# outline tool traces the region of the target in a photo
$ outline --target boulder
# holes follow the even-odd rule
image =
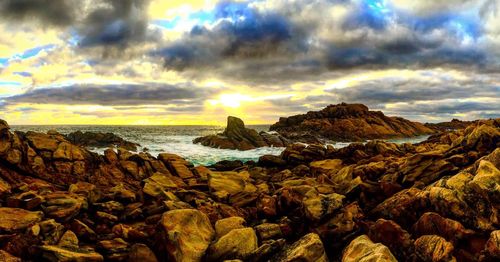
[[[413,232],[415,232],[415,236],[432,235],[436,235],[440,236],[453,243],[457,243],[461,240],[470,236],[474,234],[474,231],[466,229],[461,223],[447,218],[445,218],[436,213],[432,212],[428,212],[423,214],[413,227]]]
[[[79,247],[78,239],[74,233],[70,231],[66,231],[57,245],[42,245],[40,249],[42,253],[42,257],[48,261],[59,262],[82,261],[97,262],[104,261],[104,257],[90,248]]]
[[[221,237],[214,243],[210,247],[207,252],[208,257],[206,258],[210,261],[219,261],[229,259],[245,259],[249,257],[258,247],[258,241],[254,229],[246,227],[248,228],[239,228],[233,229],[226,234]]]
[[[482,253],[481,261],[499,261],[500,259],[500,230],[496,230],[496,231],[491,232],[490,237],[488,240]]]
[[[230,232],[231,230],[244,228],[246,223],[244,219],[240,217],[228,217],[230,218],[226,218],[219,220],[215,223],[215,227],[216,237],[217,239],[220,238]]]
[[[43,213],[39,211],[29,211],[22,209],[16,208],[0,207],[0,232],[4,232],[11,233],[23,230],[41,221],[43,217]]]
[[[194,209],[179,209],[165,212],[162,217],[159,226],[159,233],[163,235],[164,243],[162,243],[164,249],[167,254],[170,261],[201,261],[207,249],[215,234],[209,219],[204,213]]]
[[[327,256],[322,242],[318,235],[314,233],[309,233],[282,251],[279,257],[278,261],[285,262],[299,261],[308,262],[325,262],[329,261]]]
[[[131,246],[130,251],[128,255],[127,262],[156,262],[158,261],[155,255],[151,249],[146,245],[138,243]]]
[[[425,235],[418,238],[415,242],[415,253],[417,257],[423,261],[436,262],[455,261],[455,258],[453,256],[454,246],[443,238],[439,236],[433,235]]]
[[[64,137],[73,144],[81,146],[89,147],[93,147],[106,148],[111,146],[120,147],[130,151],[137,151],[137,148],[141,145],[125,140],[117,135],[112,133],[92,132],[85,132],[77,131],[69,134]]]
[[[342,262],[360,262],[364,261],[393,262],[399,261],[393,256],[391,252],[387,247],[382,244],[378,243],[373,243],[367,235],[361,235],[350,242],[350,244],[344,249],[342,257]]]

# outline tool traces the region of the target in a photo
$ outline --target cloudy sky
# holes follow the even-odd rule
[[[273,1],[155,0],[0,0],[0,117],[12,124],[222,124],[228,114],[240,116],[250,124],[273,123],[280,117],[320,109],[329,104],[344,102],[361,103],[390,115],[399,115],[413,120],[435,122],[454,118],[467,119],[500,117],[500,0],[277,0]]]

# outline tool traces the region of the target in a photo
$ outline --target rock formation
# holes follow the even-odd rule
[[[123,139],[115,134],[111,133],[93,132],[86,132],[76,131],[64,136],[66,139],[72,143],[79,146],[90,147],[98,147],[102,148],[109,147],[121,147],[127,150],[132,151],[137,151],[137,149],[140,145]]]
[[[104,155],[98,155],[72,143],[57,133],[11,133],[6,121],[0,121],[0,261],[311,261],[498,261],[500,257],[500,170],[500,119],[476,122],[464,129],[441,133],[419,144],[396,144],[380,141],[353,144],[341,149],[319,145],[290,144],[279,157],[263,156],[258,163],[241,165],[232,170],[222,165],[212,169],[202,166],[195,167],[179,156],[165,153],[155,157],[145,153],[134,154],[122,149],[106,151]]]
[[[407,137],[429,134],[433,133],[433,130],[419,123],[410,121],[400,117],[388,117],[379,111],[370,111],[365,105],[359,104],[343,104],[331,105],[319,111],[312,111],[305,114],[288,117],[281,117],[279,121],[270,127],[270,131],[276,131],[281,135],[291,140],[309,143],[313,143],[326,140],[339,141],[361,141],[373,139],[381,139]]]
[[[242,120],[233,116],[229,116],[227,120],[227,126],[223,133],[219,134],[196,138],[192,143],[199,143],[205,146],[213,147],[214,148],[227,149],[248,150],[260,147],[274,146],[275,147],[284,147],[290,143],[288,140],[276,134],[264,132],[257,133],[257,131],[252,129],[246,128]]]
[[[454,130],[463,129],[472,124],[475,121],[463,121],[456,119],[452,120],[448,122],[432,123],[425,123],[425,126],[431,129],[441,132]]]

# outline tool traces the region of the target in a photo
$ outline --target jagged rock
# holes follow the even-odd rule
[[[116,238],[114,239],[108,240],[104,240],[97,243],[97,250],[105,256],[106,260],[111,261],[123,261],[128,258],[129,246],[127,242],[120,238]]]
[[[200,143],[205,146],[216,148],[227,149],[248,150],[260,147],[272,146],[281,147],[286,146],[289,142],[288,140],[281,137],[277,134],[267,133],[258,134],[255,130],[246,128],[242,120],[235,117],[229,116],[227,122],[227,126],[224,132],[220,134],[200,137],[193,140],[194,144]]]
[[[90,132],[85,132],[77,131],[69,134],[65,136],[67,140],[76,145],[90,147],[99,147],[104,148],[112,146],[120,147],[130,151],[137,151],[137,149],[140,145],[139,144],[124,140],[124,139],[112,133]]]
[[[53,219],[49,219],[41,222],[34,226],[39,228],[40,235],[44,238],[43,239],[44,244],[52,245],[56,245],[58,243],[65,232],[65,228],[62,224],[58,223]],[[35,232],[36,230],[31,229]]]
[[[219,220],[215,223],[215,227],[216,237],[217,239],[220,238],[230,232],[231,230],[236,229],[244,228],[246,223],[244,219],[240,217],[228,217],[230,218],[226,218]]]
[[[474,234],[474,231],[466,229],[462,224],[456,221],[450,219],[444,218],[438,214],[433,212],[430,212],[423,214],[413,227],[413,231],[415,232],[415,236],[430,235],[437,235],[442,237],[451,242],[456,243],[462,239],[466,238]]]
[[[280,225],[278,224],[268,223],[264,223],[254,227],[255,230],[261,242],[264,241],[271,239],[278,239],[282,237],[283,236]]]
[[[249,173],[245,171],[243,172],[235,172],[230,171],[226,172],[213,172],[209,174],[208,179],[208,185],[211,192],[216,198],[221,200],[228,199],[230,203],[231,203],[237,206],[243,206],[248,203],[253,201],[258,197],[257,189],[249,180]]]
[[[314,112],[309,112],[306,114],[293,116],[286,118],[280,118],[278,122],[271,126],[270,130],[276,131],[287,138],[292,140],[306,142],[311,142],[310,136],[317,138],[338,141],[354,141],[374,139],[379,139],[395,137],[408,137],[433,133],[434,131],[420,123],[414,122],[398,117],[387,117],[381,112],[370,111],[366,106],[359,104],[343,104],[331,105],[320,111]]]
[[[289,262],[295,261],[314,262],[327,262],[328,260],[323,244],[321,240],[317,234],[313,233],[309,233],[294,243],[290,246],[283,250],[279,257],[278,261]]]
[[[423,261],[435,262],[454,261],[453,252],[454,248],[452,244],[448,242],[443,238],[435,235],[425,235],[418,238],[415,242],[415,253],[417,257]]]
[[[420,217],[420,213],[424,206],[423,206],[427,199],[427,193],[423,191],[416,188],[409,188],[401,191],[381,203],[376,207],[372,211],[373,214],[379,217],[382,217],[386,219],[393,220],[401,225],[408,226],[412,225]]]
[[[219,261],[227,259],[245,259],[254,251],[258,248],[258,241],[255,232],[252,228],[236,228],[238,229],[233,229],[226,234],[221,237],[214,243],[210,246],[207,252],[209,261]]]
[[[35,224],[36,223],[41,221],[43,217],[43,213],[39,211],[27,211],[22,209],[16,208],[0,207],[0,232],[6,232],[11,233],[23,230]]]
[[[362,235],[351,241],[351,243],[344,249],[342,257],[342,262],[373,261],[377,261],[381,262],[385,261],[390,262],[397,262],[396,258],[392,254],[390,250],[384,245],[379,243],[375,244],[366,235]]]
[[[458,119],[453,119],[449,122],[431,123],[425,123],[425,126],[437,131],[443,132],[452,130],[463,129],[470,125],[474,123],[473,121],[462,121]]]
[[[171,261],[200,261],[205,253],[215,234],[209,219],[204,213],[194,209],[181,209],[169,211],[163,214],[160,224],[160,228],[161,234],[164,234],[164,243],[162,243],[164,249]]]
[[[143,192],[153,197],[163,197],[169,189],[170,190],[175,189],[179,187],[172,176],[168,174],[156,173],[150,177],[144,180]]]
[[[79,246],[78,239],[74,233],[70,231],[66,231],[66,232],[61,239],[57,245],[44,245],[40,247],[42,254],[43,258],[49,261],[59,262],[82,261],[93,261],[97,262],[104,261],[104,257],[90,248],[80,248]]]
[[[45,201],[43,204],[44,213],[48,216],[62,221],[67,221],[72,218],[79,214],[81,209],[85,209],[89,206],[85,198],[81,196],[75,194],[59,191],[61,192],[53,192],[43,195]]]
[[[368,235],[371,240],[377,243],[380,243],[386,246],[390,249],[391,253],[401,260],[403,260],[410,257],[413,252],[413,241],[410,234],[393,221],[389,220],[382,219],[378,219],[374,224],[370,226]]]
[[[91,184],[92,183],[82,182],[81,181],[71,185],[70,186],[68,190],[71,194],[72,193],[85,197],[90,204],[97,202],[101,197],[101,193],[100,192],[95,185]]]

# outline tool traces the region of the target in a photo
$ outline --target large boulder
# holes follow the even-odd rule
[[[279,257],[278,261],[287,262],[297,261],[310,262],[327,262],[328,258],[325,252],[325,250],[322,242],[318,235],[314,233],[309,233],[294,243],[283,251]]]
[[[418,238],[415,242],[415,253],[418,258],[422,261],[433,262],[438,262],[455,261],[453,254],[454,246],[443,238],[439,236],[433,235],[425,235]]]
[[[243,121],[237,117],[229,116],[227,120],[227,126],[223,133],[196,138],[192,142],[196,144],[199,143],[205,146],[216,148],[227,149],[248,150],[266,146],[283,147],[289,144],[288,140],[278,135],[279,134],[261,132],[260,135],[256,130],[252,129],[246,128]]]
[[[178,209],[164,213],[159,224],[159,232],[164,240],[162,244],[162,250],[167,253],[168,258],[172,261],[184,262],[193,261],[201,261],[201,260],[215,235],[214,229],[213,229],[209,219],[204,213],[194,209]]]
[[[258,247],[258,242],[257,237],[255,232],[252,228],[246,227],[248,228],[242,228],[234,229],[229,232],[221,237],[214,243],[210,247],[207,252],[209,262],[210,261],[219,261],[227,259],[245,259],[249,257]]]
[[[43,213],[39,211],[28,211],[23,209],[15,208],[4,207],[0,207],[0,232],[6,232],[11,233],[23,230],[33,225],[42,220],[43,216]]]

